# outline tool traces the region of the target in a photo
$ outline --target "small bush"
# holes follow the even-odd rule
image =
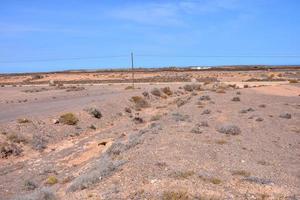
[[[126,89],[124,90],[131,90],[135,88],[132,86],[128,86],[124,88]]]
[[[24,189],[27,190],[35,190],[38,186],[36,183],[30,180],[25,180],[24,185]]]
[[[234,125],[224,125],[217,129],[218,131],[218,132],[230,135],[239,135],[241,132],[240,128]]]
[[[125,107],[124,110],[124,111],[128,113],[132,113],[131,109],[129,107]]]
[[[150,107],[150,105],[143,97],[139,96],[133,96],[131,99],[135,104],[136,109],[146,108]]]
[[[202,101],[210,101],[211,100],[210,96],[206,95],[199,97],[199,100]]]
[[[157,88],[154,88],[151,90],[151,94],[158,97],[161,97],[162,95],[161,91]]]
[[[23,150],[18,146],[14,144],[10,144],[5,142],[4,143],[0,143],[0,158],[6,158],[10,156],[19,156],[22,152]]]
[[[227,143],[227,141],[225,140],[217,140],[216,143],[220,145],[228,144]]]
[[[169,96],[171,96],[173,93],[169,87],[164,87],[163,89],[162,87],[162,92]]]
[[[298,80],[294,80],[296,79],[292,80],[288,80],[290,81],[288,82],[293,84],[294,83],[298,83]]]
[[[162,116],[158,114],[153,116],[152,116],[150,120],[151,121],[156,121],[160,120]]]
[[[98,119],[100,119],[102,116],[102,114],[98,109],[94,108],[93,108],[86,109],[87,112],[94,117]]]
[[[233,96],[232,101],[240,101],[240,98],[238,97],[234,97]]]
[[[46,184],[53,185],[57,183],[58,183],[58,179],[54,176],[49,176],[46,182]]]
[[[60,116],[59,121],[61,123],[69,125],[76,125],[78,123],[79,119],[72,113],[67,113],[65,114]]]
[[[188,85],[184,85],[183,87],[185,91],[192,92],[194,89],[192,85],[186,84]]]
[[[31,145],[34,150],[41,151],[45,149],[46,149],[48,141],[43,138],[41,137],[43,136],[35,135],[34,135],[31,142]]]
[[[15,133],[10,133],[8,134],[7,135],[7,139],[10,141],[14,143],[27,143],[27,139],[21,134]]]
[[[188,196],[187,192],[179,191],[165,191],[162,196],[162,200],[189,200],[189,196]]]

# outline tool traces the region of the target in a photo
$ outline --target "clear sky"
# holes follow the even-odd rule
[[[269,55],[300,55],[300,0],[155,0],[151,1],[106,0],[0,0],[0,72],[14,72],[47,71],[84,68],[89,69],[97,68],[126,67],[130,66],[130,52],[135,52],[135,65],[147,67],[168,66],[247,64],[300,64],[300,57],[192,57],[196,56],[211,56],[256,55],[260,56]],[[153,57],[143,57],[137,55],[153,55]]]

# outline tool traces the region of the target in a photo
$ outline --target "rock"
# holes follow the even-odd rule
[[[290,113],[284,113],[279,115],[280,118],[291,119],[291,117],[292,117]]]
[[[125,112],[130,113],[132,113],[132,111],[129,107],[125,107],[124,111],[125,109]]]
[[[59,122],[59,120],[57,119],[52,119],[52,123],[54,124],[58,124]]]

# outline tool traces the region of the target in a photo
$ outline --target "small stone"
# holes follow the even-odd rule
[[[292,117],[290,113],[284,113],[279,116],[280,118],[291,119],[291,117]]]

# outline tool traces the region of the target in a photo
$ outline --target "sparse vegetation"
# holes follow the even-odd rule
[[[79,119],[72,113],[68,113],[61,115],[59,119],[59,122],[63,124],[70,125],[76,125],[79,121]]]
[[[58,183],[58,179],[54,176],[49,176],[46,182],[46,184],[50,185],[54,185],[54,184]]]
[[[151,94],[158,97],[161,97],[162,95],[161,91],[157,88],[154,88],[151,90]]]
[[[160,120],[162,116],[158,114],[157,114],[153,116],[152,116],[150,120],[151,121],[156,121]]]
[[[227,125],[223,125],[217,129],[218,131],[218,132],[230,135],[238,135],[242,132],[241,131],[239,127],[234,125],[229,124]]]
[[[164,87],[163,89],[162,87],[162,92],[169,96],[171,96],[173,93],[169,87]]]
[[[134,102],[136,110],[137,109],[147,108],[151,106],[150,105],[147,100],[146,101],[143,97],[139,96],[134,96],[131,98],[132,102]]]
[[[194,89],[192,85],[187,84],[183,86],[184,90],[190,92],[192,92]]]
[[[132,86],[128,86],[124,88],[126,89],[124,90],[131,90],[135,88]]]
[[[231,174],[235,176],[239,176],[248,177],[252,174],[251,173],[244,170],[234,170],[234,172],[233,170]]]
[[[20,147],[15,144],[4,142],[0,142],[0,158],[6,158],[10,156],[19,156],[22,152],[23,151],[21,147]]]
[[[9,133],[5,136],[7,136],[7,140],[8,140],[13,143],[27,143],[27,139],[21,134],[20,133],[10,132],[12,133]]]
[[[233,96],[232,101],[240,101],[240,98],[238,97],[234,97]]]
[[[38,186],[36,183],[30,180],[25,180],[24,185],[24,189],[27,190],[35,190]]]
[[[178,171],[171,173],[170,176],[176,179],[185,179],[189,178],[189,177],[194,175],[196,173],[193,171]]]
[[[179,191],[165,191],[162,196],[162,200],[189,200],[189,196],[188,196],[187,192]]]
[[[219,139],[221,140],[216,140],[216,143],[220,145],[228,144],[227,143],[227,141],[225,140]]]
[[[98,109],[94,108],[93,108],[86,109],[87,112],[94,117],[98,119],[100,119],[102,116],[102,114]]]
[[[298,80],[292,79],[294,80],[289,80],[289,83],[294,84],[294,83],[298,83]]]

